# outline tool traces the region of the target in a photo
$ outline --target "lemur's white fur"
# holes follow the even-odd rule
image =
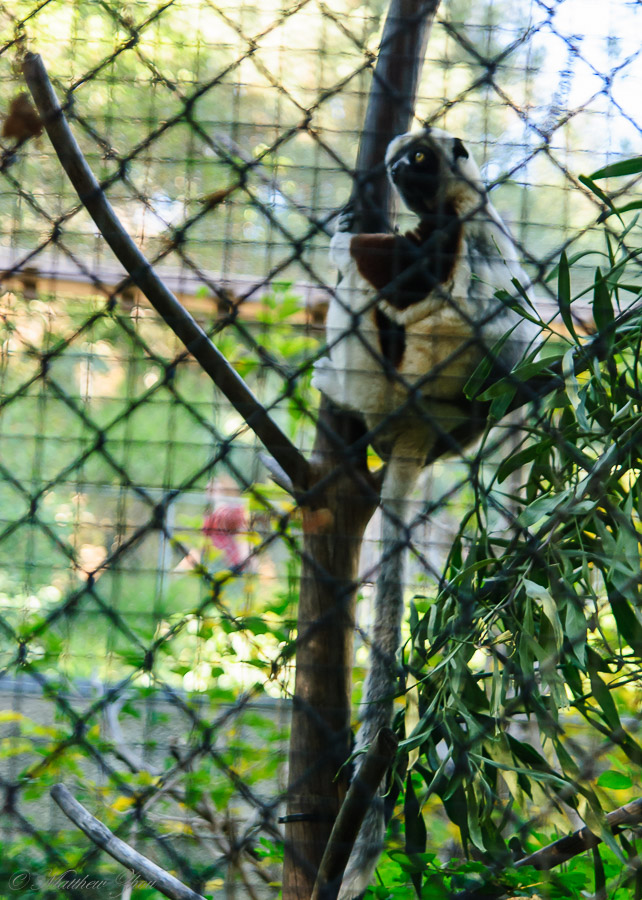
[[[330,257],[342,276],[327,313],[328,356],[316,364],[313,384],[337,405],[359,412],[369,429],[380,428],[376,447],[389,460],[383,486],[382,564],[377,587],[370,669],[365,683],[356,751],[367,748],[380,728],[392,721],[392,704],[398,685],[397,654],[403,610],[403,552],[408,498],[434,444],[457,429],[458,436],[468,421],[463,388],[481,360],[510,332],[498,353],[500,369],[509,371],[536,337],[537,328],[495,295],[501,289],[520,302],[512,278],[527,286],[528,280],[519,263],[517,250],[501,218],[490,203],[477,166],[460,140],[441,130],[434,128],[401,136],[390,142],[385,165],[402,199],[431,235],[427,241],[415,237],[416,257],[412,269],[431,268],[430,248],[439,237],[440,222],[457,232],[447,250],[444,279],[428,277],[426,292],[409,302],[398,302],[389,290],[376,289],[362,272],[377,261],[363,255],[358,266],[358,241],[355,234],[339,230],[331,241]],[[345,874],[338,900],[354,900],[367,888],[383,844],[384,824],[381,797],[366,816]],[[398,350],[385,360],[381,321],[397,331]],[[394,423],[385,422],[395,412]],[[471,427],[469,440],[477,435]]]

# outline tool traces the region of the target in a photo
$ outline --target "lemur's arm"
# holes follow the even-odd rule
[[[424,219],[418,228],[405,234],[356,234],[343,230],[336,233],[332,239],[330,251],[332,260],[344,277],[353,267],[373,289],[374,296],[387,301],[394,309],[403,310],[426,299],[434,289],[447,282],[454,268],[461,241],[460,223],[455,213]]]

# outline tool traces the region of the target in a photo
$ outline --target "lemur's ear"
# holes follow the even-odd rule
[[[469,154],[466,148],[460,138],[454,138],[453,145],[453,159],[455,160],[461,157],[464,158],[469,158]]]

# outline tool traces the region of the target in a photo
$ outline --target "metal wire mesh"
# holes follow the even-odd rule
[[[383,14],[382,3],[343,0],[226,4],[204,0],[117,4],[14,1],[0,4],[0,70],[5,118],[0,151],[0,322],[0,597],[2,728],[0,771],[5,876],[27,896],[56,896],[64,890],[45,874],[74,869],[127,890],[116,867],[76,837],[49,804],[47,789],[66,780],[114,831],[207,895],[274,896],[278,879],[296,604],[302,551],[302,510],[270,480],[259,456],[260,444],[114,261],[50,148],[12,101],[23,89],[16,62],[27,45],[44,56],[78,141],[113,207],[143,251],[297,446],[310,454],[320,399],[310,384],[311,365],[324,351],[323,315],[337,279],[327,260],[332,219],[348,198]],[[578,255],[602,242],[602,204],[578,176],[637,153],[641,132],[637,107],[642,78],[638,3],[491,2],[475,5],[461,0],[439,10],[421,82],[415,118],[463,135],[480,163],[494,203],[509,222],[546,319],[557,314],[555,282],[547,278],[563,251],[574,258],[574,292],[593,284],[594,260]],[[505,530],[508,547],[519,531],[521,468],[507,474],[500,500],[485,484],[520,438],[519,423],[510,419],[471,457],[437,462],[427,474],[409,531],[408,595],[415,597],[408,629],[413,630],[444,580],[464,515],[485,496],[494,531]],[[606,722],[600,742],[570,715],[563,727],[574,751],[577,783],[588,787],[618,747],[631,748],[638,723],[633,702],[622,738],[619,718]],[[355,683],[358,698],[368,655],[369,602],[380,553],[376,516],[364,544]],[[520,835],[540,821],[555,824],[568,795],[543,792],[532,800],[531,817],[512,822]],[[612,549],[626,561],[626,590],[639,581],[638,532],[628,523],[629,546]],[[434,843],[456,853],[459,835],[431,805]],[[517,716],[520,741],[538,745],[537,726]],[[407,710],[406,734],[426,710],[426,698]],[[575,303],[575,327],[590,322],[591,309]],[[613,650],[635,686],[635,661]],[[485,635],[478,629],[470,652],[483,652]],[[465,828],[474,846],[483,842],[469,820]],[[569,612],[562,625],[567,638],[577,623]],[[446,812],[461,828],[452,798]],[[564,691],[549,672],[549,692]]]

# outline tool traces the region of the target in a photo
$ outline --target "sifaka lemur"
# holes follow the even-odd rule
[[[390,725],[399,678],[396,656],[400,643],[403,612],[403,549],[407,541],[408,502],[420,473],[438,447],[462,447],[479,435],[480,425],[471,421],[471,405],[463,388],[482,360],[491,359],[494,378],[507,374],[537,338],[538,327],[514,308],[522,303],[514,278],[526,289],[529,282],[519,263],[517,250],[504,223],[489,200],[477,166],[461,140],[435,127],[394,138],[386,152],[387,174],[406,207],[419,218],[415,228],[403,234],[351,234],[351,213],[343,213],[331,242],[330,256],[342,276],[326,316],[329,355],[316,363],[313,383],[336,405],[357,412],[373,432],[373,445],[387,463],[382,489],[382,560],[377,584],[370,665],[360,712],[361,726],[356,739],[356,751],[366,749],[382,726]],[[367,813],[343,879],[339,900],[358,898],[368,886],[384,840],[383,802],[380,797]]]

